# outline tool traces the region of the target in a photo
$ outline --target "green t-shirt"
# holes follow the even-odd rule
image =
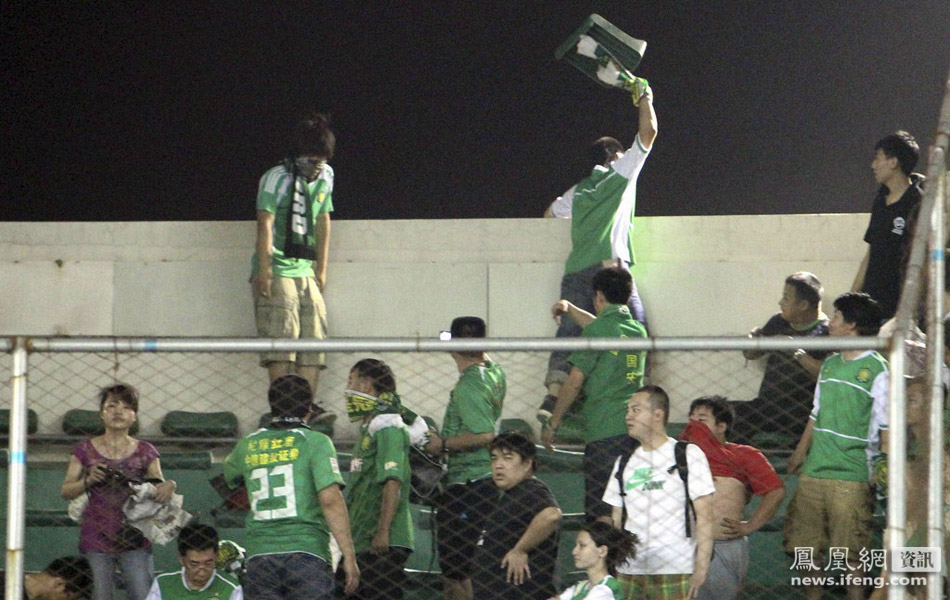
[[[273,229],[272,271],[274,276],[290,278],[314,276],[313,261],[304,259],[285,258],[283,250],[287,232],[287,220],[290,212],[284,205],[291,200],[290,193],[291,175],[283,165],[279,165],[266,172],[260,181],[256,206],[256,210],[275,214]],[[320,174],[314,181],[305,183],[305,179],[298,176],[298,197],[306,196],[312,207],[313,221],[309,227],[315,227],[317,216],[333,211],[332,197],[334,174],[332,167],[325,165]],[[258,258],[256,252],[252,259],[252,275],[256,274],[258,267]]]
[[[586,398],[581,414],[586,418],[585,442],[590,442],[627,433],[625,418],[627,403],[632,395],[642,387],[646,352],[622,351],[593,352],[589,351],[576,351],[569,355],[568,362],[581,371],[586,376],[583,388]],[[647,334],[643,325],[632,317],[627,306],[611,304],[604,308],[598,317],[584,328],[580,337],[589,338],[646,338]]]
[[[450,395],[450,399],[443,419],[441,437],[446,438],[468,433],[480,434],[496,431],[501,414],[506,391],[506,376],[501,367],[496,363],[489,361],[483,366],[473,365],[465,369]],[[491,471],[489,450],[484,446],[449,454],[447,478],[449,483],[462,483],[489,475]]]
[[[611,163],[609,167],[597,166],[570,191],[572,250],[566,262],[565,273],[575,273],[611,258],[620,258],[633,265],[635,261],[633,242],[634,217],[636,200],[636,181],[650,150],[642,147],[638,134],[634,143],[621,158]]]
[[[336,451],[329,437],[301,426],[290,429],[264,428],[245,436],[224,461],[224,475],[229,484],[234,488],[242,479],[246,484],[251,506],[246,521],[246,536],[247,556],[276,553],[305,552],[330,561],[329,531],[318,496],[320,491],[332,485],[344,486],[338,465]]]
[[[372,540],[376,533],[380,517],[383,485],[392,478],[401,482],[399,502],[390,529],[389,545],[414,549],[414,538],[409,503],[410,479],[411,475],[409,463],[409,432],[400,415],[396,414],[380,414],[361,426],[351,462],[349,484],[347,490],[347,502],[356,553],[369,552]]]
[[[160,600],[229,600],[236,591],[240,591],[240,585],[228,576],[216,571],[209,580],[203,589],[193,590],[187,587],[185,583],[183,570],[157,575],[153,581],[152,588],[149,594],[149,600],[155,596],[154,592],[157,588]]]
[[[814,420],[812,442],[802,468],[804,474],[817,478],[850,481],[868,481],[870,477],[870,461],[878,451],[881,431],[888,428],[888,363],[878,352],[868,351],[851,360],[845,360],[839,352],[827,358],[822,365],[815,394],[814,406],[810,418]]]

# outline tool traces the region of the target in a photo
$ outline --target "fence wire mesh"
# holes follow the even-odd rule
[[[373,353],[331,352],[319,379],[315,400],[337,419],[312,424],[315,429],[330,435],[337,453],[363,578],[361,597],[443,598],[444,577],[470,575],[478,598],[547,598],[588,577],[584,543],[624,548],[624,539],[604,538],[602,531],[584,529],[585,443],[602,424],[585,422],[582,399],[564,419],[555,437],[556,452],[539,447],[542,428],[535,415],[545,391],[546,352],[492,352],[490,357],[506,371],[506,392],[499,425],[501,432],[520,432],[528,439],[537,478],[532,480],[517,437],[491,455],[483,447],[478,453],[449,451],[447,460],[465,463],[467,473],[493,474],[467,486],[443,477],[443,497],[429,506],[404,489],[387,536],[376,535],[384,481],[396,479],[408,484],[420,468],[410,445],[435,450],[425,444],[445,433],[446,410],[460,375],[454,360],[446,353],[395,352]],[[176,481],[183,508],[199,523],[213,526],[227,549],[220,552],[219,571],[243,577],[250,597],[289,578],[286,565],[268,565],[244,574],[243,548],[254,554],[301,536],[309,553],[322,542],[301,535],[307,525],[286,517],[290,497],[300,515],[326,510],[314,481],[301,485],[303,475],[280,469],[305,440],[266,441],[254,431],[269,423],[268,380],[254,353],[75,353],[35,352],[29,356],[28,407],[37,415],[31,430],[27,476],[26,569],[41,570],[56,556],[75,554],[80,542],[126,520],[118,514],[94,517],[111,523],[97,533],[86,514],[81,528],[66,515],[67,468],[83,440],[95,437],[95,451],[114,452],[100,437],[105,411],[99,408],[99,390],[120,382],[136,386],[140,395],[133,436],[157,447],[164,478]],[[710,508],[715,537],[736,534],[721,525],[725,515],[748,521],[770,489],[755,479],[773,476],[786,490],[768,519],[739,546],[738,558],[749,557],[741,597],[782,598],[800,595],[789,569],[793,557],[783,547],[783,527],[798,477],[787,474],[784,465],[806,422],[814,385],[793,351],[773,351],[751,360],[738,351],[660,351],[651,354],[649,380],[670,392],[668,434],[678,438],[689,420],[690,401],[702,396],[720,395],[731,401],[739,416],[732,428],[766,457],[755,469],[734,475],[739,482]],[[625,482],[668,492],[669,498],[647,501],[628,522],[640,538],[634,552],[650,560],[654,572],[684,572],[679,563],[692,561],[690,542],[678,532],[686,523],[672,447],[657,481]],[[352,366],[364,358],[379,359],[391,368],[401,406],[432,421],[428,440],[413,439],[412,414],[375,422],[390,386],[374,375],[366,388],[350,375]],[[182,568],[176,541],[150,548],[157,574]],[[118,590],[132,598],[140,596],[149,569],[126,568],[132,576],[117,579]],[[71,472],[92,500],[106,477],[92,476],[88,464]],[[867,551],[881,548],[882,506],[873,508]],[[248,487],[250,500],[221,483],[238,472]],[[247,535],[254,529],[284,541],[256,542]],[[691,493],[702,493],[704,482],[690,478]],[[530,568],[531,578],[516,587],[506,577],[523,578]],[[92,456],[121,472],[124,463]],[[718,556],[730,556],[730,545],[716,544]],[[138,464],[140,473],[123,473],[133,479],[147,473],[148,465]],[[376,402],[370,419],[357,413]],[[10,369],[9,355],[0,355],[0,367]],[[407,434],[393,438],[383,425]],[[670,577],[665,586],[689,585]],[[620,450],[598,459],[611,462]],[[105,510],[122,511],[122,501]],[[309,573],[313,566],[305,561],[300,568]],[[9,405],[9,387],[3,388],[4,400]],[[700,468],[693,468],[688,477],[699,477]]]

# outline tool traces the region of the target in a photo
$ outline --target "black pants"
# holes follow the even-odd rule
[[[387,554],[379,555],[367,552],[357,554],[357,560],[360,571],[360,584],[354,596],[345,596],[344,590],[345,582],[345,574],[342,568],[338,569],[337,574],[336,599],[353,598],[364,600],[402,600],[407,578],[404,569],[411,552],[408,548],[392,546]]]
[[[633,439],[626,435],[621,435],[590,442],[584,447],[583,466],[585,481],[584,509],[586,518],[592,520],[602,516],[609,516],[612,508],[601,500],[612,473],[615,461],[618,456],[633,448]]]

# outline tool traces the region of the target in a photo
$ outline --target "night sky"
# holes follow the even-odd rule
[[[629,145],[636,131],[636,112],[626,94],[601,87],[553,55],[554,48],[594,11],[649,46],[637,74],[651,80],[661,132],[639,181],[637,215],[867,212],[875,186],[869,167],[875,141],[898,127],[912,131],[925,151],[931,142],[950,61],[950,4],[947,0],[901,1],[551,1],[253,2],[249,1],[21,2],[2,3],[3,170],[0,221],[252,220],[258,178],[284,154],[289,126],[311,108],[330,111],[337,135],[335,219],[532,217],[589,170],[582,151],[591,140],[609,133]]]

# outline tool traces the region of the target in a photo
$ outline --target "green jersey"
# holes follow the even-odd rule
[[[332,485],[344,486],[338,465],[336,451],[329,437],[303,426],[290,429],[264,428],[244,437],[226,459],[224,465],[224,476],[233,488],[243,479],[246,485],[250,501],[250,510],[246,519],[246,544],[248,557],[260,554],[307,552],[330,562],[329,531],[318,496],[320,491]]]
[[[614,161],[607,167],[596,165],[589,175],[552,203],[551,214],[556,217],[572,219],[571,231],[572,249],[565,266],[565,273],[573,273],[586,269],[607,259],[616,258],[633,265],[635,261],[633,242],[633,223],[636,200],[636,181],[650,150],[643,147],[638,134],[634,143],[621,158]]]
[[[489,361],[484,366],[472,365],[464,370],[451,394],[442,425],[442,439],[467,433],[478,434],[496,432],[501,414],[506,391],[506,376],[501,367],[496,363]],[[462,483],[490,475],[490,451],[484,446],[451,453],[449,456],[447,478],[449,483]]]
[[[256,210],[275,214],[273,226],[272,272],[274,276],[290,278],[301,277],[314,277],[313,261],[304,259],[286,258],[283,251],[287,232],[287,222],[291,212],[284,207],[291,199],[291,174],[284,165],[279,165],[266,172],[260,181],[256,206]],[[301,177],[297,178],[298,197],[305,197],[312,206],[313,222],[309,226],[314,229],[318,215],[333,212],[332,196],[334,176],[332,167],[325,165],[317,178],[311,182],[307,182]],[[252,259],[252,275],[256,274],[258,269],[258,258],[256,252]]]
[[[577,351],[569,355],[568,362],[581,371],[586,376],[583,388],[586,398],[581,414],[586,418],[585,442],[590,442],[627,433],[625,418],[627,403],[632,395],[642,387],[646,351],[622,351]],[[633,318],[625,305],[611,304],[604,308],[598,317],[584,328],[581,338],[647,338],[645,327]]]
[[[216,571],[202,589],[192,590],[185,584],[184,569],[177,571],[156,576],[146,600],[243,600],[243,595],[241,586],[228,576]]]
[[[878,352],[868,351],[851,360],[845,360],[838,352],[826,359],[822,365],[816,389],[813,409],[810,418],[814,420],[812,442],[802,468],[804,474],[817,478],[851,481],[869,481],[871,460],[878,451],[881,431],[888,429],[888,364]]]
[[[409,451],[409,432],[400,414],[378,414],[361,426],[351,462],[349,484],[347,490],[347,501],[355,550],[358,553],[370,551],[371,543],[377,531],[380,516],[383,486],[389,479],[401,482],[399,501],[389,532],[389,545],[414,549],[414,538],[409,503],[410,480]]]
[[[597,584],[592,586],[589,581],[585,580],[574,585],[566,590],[559,596],[559,600],[586,600],[590,599],[605,600],[624,600],[624,594],[622,589],[618,580],[610,575],[608,575]]]

